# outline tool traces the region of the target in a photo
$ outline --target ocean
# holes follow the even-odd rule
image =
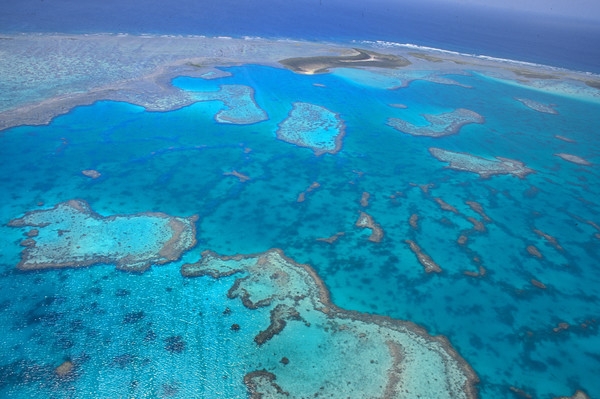
[[[348,42],[355,40],[380,40],[421,45],[472,54],[478,54],[537,63],[587,72],[600,73],[600,27],[592,22],[539,16],[515,11],[490,10],[456,3],[432,2],[375,1],[364,4],[339,0],[312,0],[290,1],[283,0],[245,1],[226,0],[215,3],[184,0],[169,3],[167,8],[162,1],[130,1],[125,4],[117,1],[91,2],[74,2],[66,0],[51,1],[22,1],[10,4],[0,16],[0,32],[116,33],[227,36],[256,36],[270,38],[288,38],[317,41]]]
[[[227,65],[192,65],[207,73],[176,76],[166,82],[190,101],[158,111],[135,105],[153,90],[132,92],[130,101],[99,100],[67,110],[46,124],[24,124],[0,131],[0,342],[0,396],[10,398],[164,398],[327,397],[540,398],[570,397],[580,390],[591,398],[600,397],[600,336],[598,331],[600,235],[600,177],[599,102],[592,87],[552,69],[505,62],[493,74],[477,63],[461,64],[444,58],[449,54],[409,48],[414,65],[427,56],[424,69],[338,67],[326,73],[305,74],[265,62],[237,63],[226,57]],[[564,35],[541,22],[505,27],[505,15],[485,17],[498,22],[483,34],[479,24],[447,24],[448,18],[473,20],[470,12],[448,13],[441,9],[404,5],[401,13],[385,2],[376,8],[323,2],[220,2],[219,6],[180,2],[159,14],[153,3],[74,5],[68,2],[18,3],[0,21],[4,34],[64,32],[72,42],[83,33],[117,33],[166,35],[253,36],[348,43],[359,47],[372,40],[406,43],[598,73],[598,49],[570,42],[593,33],[595,27]],[[553,77],[526,78],[531,69]],[[312,55],[298,43],[299,57]]]

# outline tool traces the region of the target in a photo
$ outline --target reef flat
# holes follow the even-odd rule
[[[345,132],[344,123],[337,114],[323,107],[314,104],[297,102],[293,104],[293,107],[288,116],[278,127],[276,134],[278,139],[302,147],[306,147],[312,149],[317,156],[327,153],[334,154],[340,151],[342,147],[342,142]]]
[[[217,100],[223,102],[226,108],[218,112],[215,116],[215,120],[221,123],[244,124],[251,124],[260,122],[268,119],[267,113],[258,106],[254,100],[254,92],[251,87],[242,85],[222,85],[218,91],[214,92],[194,92],[194,98],[199,101],[213,101]]]
[[[509,174],[522,178],[535,171],[524,166],[523,162],[497,156],[495,160],[484,158],[470,154],[450,151],[433,147],[428,150],[438,160],[449,163],[448,168],[458,170],[471,172],[479,174],[483,178],[488,178],[491,176],[501,174]]]
[[[255,325],[238,327],[258,329],[254,340],[260,349],[256,354],[256,363],[245,376],[244,381],[252,398],[271,397],[288,397],[297,398],[319,396],[337,397],[434,398],[477,398],[475,385],[478,381],[476,374],[443,337],[430,335],[413,323],[343,310],[332,303],[328,291],[322,281],[310,266],[299,264],[288,258],[280,250],[271,250],[262,254],[224,257],[208,251],[203,252],[201,260],[196,263],[183,265],[181,271],[184,277],[210,276],[217,279],[230,276],[236,276],[227,293],[227,298],[240,300],[249,311],[261,308],[269,309],[269,320],[253,320]]]
[[[22,270],[32,270],[52,268],[80,267],[103,263],[116,264],[117,268],[127,271],[143,272],[153,264],[162,264],[175,261],[181,257],[182,253],[190,249],[196,244],[195,232],[195,223],[198,217],[182,218],[172,217],[162,213],[149,213],[104,217],[94,212],[85,201],[72,200],[56,205],[53,209],[31,211],[21,218],[10,220],[9,227],[35,227],[27,233],[28,238],[20,244],[26,248],[21,253],[22,258],[17,267]]]
[[[593,164],[592,163],[581,157],[576,155],[563,153],[558,153],[554,155],[566,161],[580,165],[586,166],[590,166]]]
[[[467,109],[457,109],[451,112],[437,115],[426,114],[422,116],[429,122],[429,126],[416,126],[399,118],[388,118],[388,125],[399,131],[415,136],[441,137],[458,133],[463,126],[473,123],[482,124],[486,121],[482,116],[475,112]]]
[[[516,98],[514,99],[520,102],[527,107],[536,111],[543,113],[554,114],[554,115],[558,114],[558,110],[557,112],[551,105],[541,103],[530,99],[522,98]]]

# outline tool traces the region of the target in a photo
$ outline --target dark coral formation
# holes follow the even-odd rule
[[[258,399],[285,396],[289,396],[289,393],[283,390],[279,385],[275,383],[276,378],[275,374],[269,372],[263,369],[263,370],[254,371],[246,374],[244,377],[244,383],[248,390],[251,399]]]
[[[297,310],[285,304],[279,304],[271,310],[270,317],[270,324],[267,329],[260,332],[255,336],[254,341],[259,345],[263,344],[275,335],[280,333],[285,327],[288,320],[302,321],[302,318]]]
[[[166,339],[165,340],[165,348],[168,352],[176,354],[184,351],[186,347],[186,343],[180,335],[176,335],[178,336],[171,336]]]
[[[75,366],[73,362],[69,360],[66,360],[57,367],[56,366],[55,372],[56,376],[62,379],[64,379],[68,378],[72,376],[75,370]]]
[[[546,289],[547,288],[545,284],[540,281],[535,279],[531,279],[530,281],[532,285],[533,285],[538,288],[542,289]]]
[[[439,205],[441,209],[452,212],[456,214],[458,214],[459,213],[457,209],[453,206],[444,201],[442,198],[436,197],[432,199]]]
[[[363,207],[368,207],[369,205],[370,193],[366,192],[363,192],[361,197],[360,204]]]
[[[416,255],[419,262],[423,267],[426,273],[431,273],[433,272],[438,273],[443,272],[441,268],[438,264],[434,262],[432,258],[424,252],[416,242],[412,240],[404,240],[409,246],[412,252]]]
[[[139,311],[137,312],[131,312],[126,314],[123,318],[123,324],[133,324],[137,323],[142,320],[145,316],[145,312],[143,311]]]
[[[368,239],[372,242],[378,243],[382,240],[384,236],[384,232],[382,228],[379,224],[375,222],[371,215],[361,211],[357,220],[355,223],[355,226],[361,228],[367,228],[372,230],[372,232]]]
[[[555,237],[549,235],[538,229],[534,229],[533,231],[538,235],[544,238],[553,246],[558,250],[560,251],[564,251],[564,250]]]
[[[581,157],[576,155],[564,153],[556,153],[554,155],[566,161],[576,164],[584,166],[590,166],[593,164],[592,163]]]
[[[466,201],[466,204],[474,211],[483,217],[483,221],[486,223],[490,223],[492,221],[490,217],[486,214],[481,204],[475,201]]]
[[[345,235],[345,232],[337,232],[337,233],[329,237],[319,238],[317,238],[317,241],[325,242],[329,244],[332,244],[338,240],[341,236]]]
[[[526,249],[529,254],[537,258],[541,258],[543,257],[541,253],[535,246],[531,245],[528,245]]]
[[[321,186],[320,185],[319,183],[315,181],[305,190],[299,194],[297,198],[297,202],[304,202],[308,194],[317,189]]]
[[[417,228],[418,230],[418,225],[419,215],[415,213],[416,214],[412,214],[409,219],[409,223],[412,229],[416,230]]]

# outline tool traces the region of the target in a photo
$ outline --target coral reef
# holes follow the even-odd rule
[[[558,110],[557,112],[552,105],[549,105],[538,102],[534,100],[523,98],[516,98],[514,99],[520,102],[527,107],[536,111],[543,113],[554,114],[558,114]]]
[[[510,174],[520,178],[524,178],[529,174],[535,172],[531,169],[525,167],[524,163],[514,160],[500,157],[496,157],[496,160],[492,160],[465,153],[448,151],[448,150],[432,147],[428,149],[432,155],[440,161],[449,163],[448,168],[463,171],[473,172],[478,174],[483,178],[488,178],[491,176],[501,174]]]
[[[206,250],[198,262],[182,266],[181,272],[184,277],[210,276],[214,278],[234,277],[227,294],[229,299],[239,299],[250,312],[256,312],[252,319],[261,327],[254,340],[259,346],[250,348],[253,360],[243,380],[251,398],[314,397],[383,397],[388,398],[445,397],[472,399],[477,397],[475,386],[479,378],[444,337],[431,335],[413,323],[362,313],[346,311],[334,305],[323,282],[310,266],[299,264],[288,258],[278,249],[255,255],[221,256]],[[320,364],[315,371],[315,358]]]
[[[345,134],[345,124],[339,117],[339,115],[323,107],[313,104],[308,103],[296,102],[286,119],[278,125],[276,134],[278,139],[298,146],[312,149],[317,156],[327,153],[334,154],[340,151],[342,147],[342,140]]]
[[[379,243],[383,238],[384,232],[380,225],[374,221],[374,219],[370,215],[366,213],[361,211],[357,220],[355,223],[355,227],[366,228],[373,230],[369,237],[369,241]]]
[[[442,272],[441,267],[436,263],[433,260],[430,256],[423,252],[419,245],[415,241],[411,240],[404,240],[409,246],[412,252],[416,255],[419,262],[423,267],[426,273],[431,273],[433,272],[438,273]]]
[[[466,109],[460,108],[451,112],[437,115],[433,115],[427,114],[422,116],[427,120],[430,125],[424,126],[417,126],[398,118],[389,118],[387,124],[399,131],[415,136],[440,137],[451,135],[458,133],[463,126],[474,123],[481,124],[485,122],[484,117],[473,111]]]
[[[581,157],[575,155],[563,153],[558,153],[554,155],[566,161],[580,165],[585,166],[590,166],[593,164],[592,163]]]
[[[185,218],[174,217],[161,213],[152,212],[129,215],[118,215],[107,217],[96,214],[84,200],[70,200],[47,210],[38,210],[26,213],[23,217],[11,220],[8,226],[17,227],[34,226],[39,232],[21,253],[21,260],[17,266],[20,270],[31,270],[51,268],[80,267],[104,263],[113,263],[121,270],[143,272],[153,264],[162,264],[178,260],[184,252],[190,249],[196,244],[195,231],[196,216]]]

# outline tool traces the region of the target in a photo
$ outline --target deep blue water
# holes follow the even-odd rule
[[[283,0],[243,1],[227,0],[216,2],[185,0],[174,2],[135,0],[124,3],[116,0],[75,2],[67,0],[40,1],[28,0],[16,2],[3,1],[0,17],[0,32],[62,32],[73,33],[110,32],[247,36],[339,41],[362,40],[381,40],[420,45],[544,64],[582,71],[600,73],[600,25],[583,21],[557,20],[530,14],[496,11],[457,4],[433,5],[427,2],[390,1],[352,2],[337,0],[311,0],[289,1]]]

